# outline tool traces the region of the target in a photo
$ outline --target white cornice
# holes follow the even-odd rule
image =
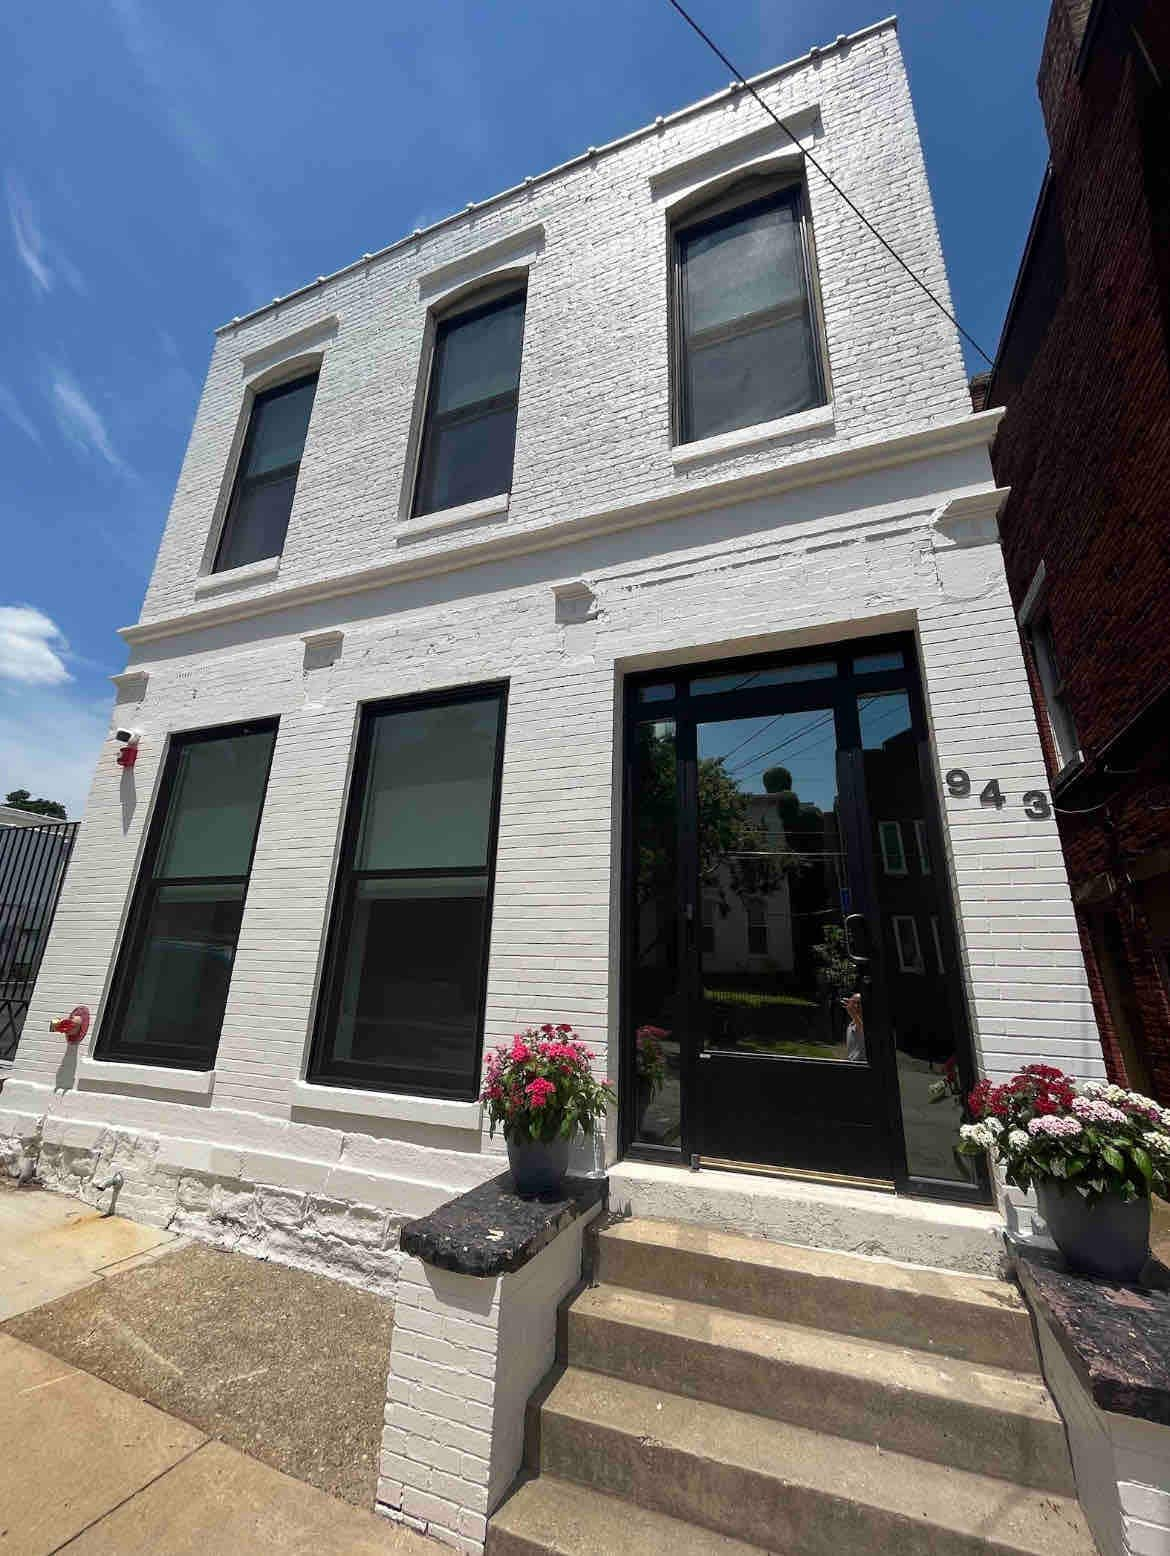
[[[469,202],[468,206],[364,256],[334,271],[231,320],[215,329],[220,336],[309,294],[312,290],[418,241],[525,194],[573,168],[590,163],[698,115],[742,90],[738,79],[720,91],[601,146],[592,147],[558,165],[479,202]],[[890,15],[849,34],[839,34],[832,42],[811,48],[803,55],[748,78],[748,84],[760,91],[788,74],[882,32],[897,28],[897,17]]]
[[[835,481],[989,443],[1003,414],[1001,407],[909,432],[823,453],[763,471],[729,477],[661,495],[588,511],[534,527],[502,531],[439,551],[412,557],[405,556],[342,574],[289,585],[252,598],[235,600],[120,629],[125,642],[136,645],[425,577],[507,559],[614,532],[669,520],[705,510],[735,505],[822,482]]]

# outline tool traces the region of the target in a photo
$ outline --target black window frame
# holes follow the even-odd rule
[[[268,558],[257,558],[251,563],[226,565],[224,557],[243,495],[260,488],[293,478],[293,490],[289,504],[289,519],[294,504],[300,469],[303,462],[304,444],[297,460],[250,478],[246,473],[254,444],[258,413],[264,405],[302,388],[310,383],[314,384],[314,398],[305,432],[306,443],[320,377],[320,366],[254,393],[249,407],[248,423],[215,551],[211,574],[234,571],[237,566],[253,565]],[[272,556],[282,556],[287,533],[287,518],[280,548]]]
[[[263,819],[280,721],[277,716],[171,734],[144,850],[135,881],[132,901],[94,1049],[94,1058],[107,1062],[204,1071],[215,1070],[222,1025],[210,1057],[199,1049],[178,1049],[172,1043],[157,1051],[141,1043],[128,1052],[118,1052],[118,1041],[134,987],[155,897],[161,885],[242,885],[241,916],[245,912],[258,835]],[[267,733],[273,735],[246,872],[241,876],[159,877],[154,873],[167,829],[182,752],[191,746],[215,740]],[[235,954],[228,982],[228,998]]]
[[[794,416],[828,403],[826,356],[807,199],[803,180],[797,176],[776,180],[748,179],[677,218],[671,230],[672,355],[673,389],[672,440],[677,447],[767,423],[748,423],[724,433],[696,436],[692,430],[690,400],[687,384],[687,354],[691,345],[687,325],[685,270],[685,242],[779,206],[790,205],[794,209],[800,242],[805,291],[804,299],[816,378],[816,398]],[[704,332],[701,345],[746,332],[741,324],[715,326]],[[794,308],[764,310],[751,318],[778,322],[797,315]]]
[[[506,741],[509,682],[505,680],[449,688],[380,700],[361,705],[354,763],[346,798],[345,819],[332,892],[322,976],[306,1077],[309,1083],[388,1095],[402,1095],[460,1101],[476,1101],[480,1092],[498,844],[504,750]],[[349,939],[343,932],[347,923],[352,924],[352,909],[357,881],[368,878],[419,879],[454,876],[471,877],[486,876],[483,930],[478,969],[479,987],[476,1009],[476,1035],[469,1087],[443,1088],[423,1080],[395,1080],[393,1087],[370,1082],[367,1066],[334,1059],[328,1052],[338,1024]],[[478,867],[442,867],[360,871],[353,867],[363,817],[374,731],[380,715],[455,704],[498,699],[498,722],[488,829],[486,870]],[[408,1074],[408,1066],[402,1065],[399,1073]]]
[[[447,511],[447,507],[423,506],[424,494],[430,485],[428,462],[433,453],[435,425],[447,426],[469,421],[510,408],[514,413],[511,455],[507,492],[490,492],[468,501],[479,501],[510,494],[514,473],[515,443],[519,414],[519,396],[527,318],[528,283],[526,278],[479,293],[471,300],[436,317],[430,343],[423,417],[418,440],[418,450],[409,517],[420,518]],[[452,328],[474,321],[513,304],[520,299],[524,301],[524,321],[522,327],[515,389],[445,413],[438,413],[436,406],[440,375],[437,369],[443,339]]]

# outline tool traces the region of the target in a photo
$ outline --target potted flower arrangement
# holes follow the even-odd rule
[[[643,1025],[636,1030],[636,1109],[639,1120],[665,1081],[666,1073],[666,1061],[663,1040],[669,1036],[667,1030],[651,1025]]]
[[[523,1196],[558,1192],[566,1173],[570,1147],[577,1129],[590,1136],[615,1096],[608,1082],[593,1077],[587,1049],[568,1024],[547,1025],[516,1034],[511,1044],[500,1044],[487,1056],[481,1100],[487,1104],[491,1134],[502,1127],[516,1191]]]
[[[969,1107],[976,1122],[961,1126],[959,1150],[970,1155],[986,1150],[1003,1166],[1007,1182],[1025,1191],[1035,1184],[1039,1207],[1055,1243],[1072,1269],[1117,1280],[1137,1280],[1149,1253],[1150,1193],[1165,1194],[1170,1180],[1170,1112],[1151,1099],[1104,1082],[1075,1082],[1056,1067],[1033,1063],[1002,1085],[981,1081],[970,1094]]]

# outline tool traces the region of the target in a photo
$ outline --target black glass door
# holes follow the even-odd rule
[[[643,1153],[890,1181],[917,1178],[969,1184],[969,1174],[950,1149],[968,1064],[955,997],[949,911],[934,863],[936,819],[926,801],[925,733],[909,640],[885,640],[768,661],[741,661],[637,679],[629,688],[627,760],[626,1131],[628,1145]]]

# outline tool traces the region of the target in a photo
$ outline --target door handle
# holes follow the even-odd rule
[[[862,913],[851,913],[845,916],[843,923],[846,953],[851,961],[861,966],[870,960],[871,952],[868,921]]]

